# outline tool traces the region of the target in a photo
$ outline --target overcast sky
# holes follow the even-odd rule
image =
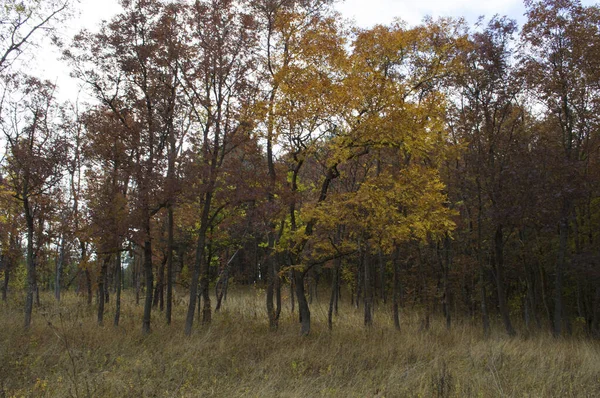
[[[524,8],[522,0],[345,0],[336,6],[344,18],[353,19],[358,26],[366,28],[378,24],[388,24],[396,18],[402,19],[410,25],[416,25],[427,15],[435,17],[445,16],[464,17],[470,25],[474,24],[479,16],[484,15],[490,17],[496,14],[506,15],[517,20],[520,26],[524,21]],[[65,32],[65,36],[71,35],[83,28],[94,30],[103,19],[108,20],[120,10],[117,0],[80,0],[80,14],[69,23],[64,25],[70,29]],[[56,82],[61,88],[61,96],[67,96],[72,97],[77,85],[69,78],[65,65],[56,61],[57,54],[46,51],[40,51],[37,62],[38,70],[42,76]],[[582,0],[583,5],[595,4],[594,0]]]

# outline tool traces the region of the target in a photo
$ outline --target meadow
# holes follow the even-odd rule
[[[382,307],[376,309],[373,328],[364,329],[361,311],[352,307],[344,300],[331,332],[327,327],[327,304],[324,298],[311,305],[313,327],[310,336],[300,337],[295,314],[284,308],[278,332],[269,331],[264,306],[264,292],[259,289],[238,289],[230,293],[220,312],[215,314],[211,326],[197,326],[189,338],[182,333],[186,306],[181,301],[175,306],[173,324],[167,327],[159,310],[153,312],[152,333],[144,337],[141,332],[142,305],[136,306],[133,295],[124,294],[120,327],[112,326],[112,302],[108,304],[104,327],[96,324],[96,307],[87,305],[84,298],[67,292],[58,305],[49,294],[43,294],[41,306],[35,309],[32,327],[27,333],[23,328],[22,298],[15,294],[5,303],[0,303],[0,397],[383,397],[600,397],[600,341],[578,336],[556,339],[545,333],[521,333],[515,338],[506,337],[498,324],[490,337],[485,338],[476,322],[468,319],[454,321],[451,330],[447,331],[441,318],[434,317],[429,330],[421,330],[419,310],[402,311],[402,331],[394,330],[389,311]]]

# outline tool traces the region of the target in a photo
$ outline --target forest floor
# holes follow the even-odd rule
[[[325,298],[312,304],[312,331],[308,337],[300,337],[295,314],[284,308],[278,332],[269,332],[264,307],[264,291],[255,288],[231,292],[221,311],[213,316],[213,323],[207,327],[196,327],[191,337],[184,336],[183,327],[186,307],[182,302],[175,306],[172,326],[165,325],[163,312],[153,311],[152,333],[146,337],[141,334],[142,305],[136,306],[132,295],[124,293],[120,327],[112,327],[113,302],[109,303],[103,327],[96,325],[95,306],[86,306],[85,298],[66,293],[59,306],[50,294],[42,296],[42,306],[35,309],[32,328],[26,333],[23,329],[22,297],[14,297],[7,303],[0,303],[0,397],[204,397],[208,396],[229,397],[493,397],[600,397],[600,341],[578,337],[556,339],[547,334],[520,334],[514,338],[504,337],[498,324],[491,336],[485,339],[480,329],[470,321],[455,321],[449,332],[440,319],[433,318],[429,330],[420,331],[421,315],[415,311],[402,312],[402,332],[395,332],[388,309],[375,311],[374,325],[366,330],[360,312],[345,301],[330,333],[326,322],[328,305]]]

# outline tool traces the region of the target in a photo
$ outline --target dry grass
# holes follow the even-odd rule
[[[279,331],[269,333],[264,310],[264,296],[260,290],[231,293],[221,313],[215,315],[211,327],[196,329],[190,338],[182,335],[185,304],[176,305],[173,326],[166,326],[159,311],[153,314],[153,333],[146,337],[141,335],[141,307],[135,306],[132,296],[124,295],[122,322],[119,328],[112,327],[111,313],[107,312],[106,327],[95,325],[95,307],[87,307],[83,299],[68,294],[59,307],[49,296],[42,299],[48,304],[36,310],[33,328],[27,333],[23,332],[20,301],[0,305],[0,396],[97,397],[199,397],[203,396],[244,397],[405,397],[525,396],[530,397],[600,397],[600,343],[584,339],[554,339],[547,335],[509,339],[498,334],[484,340],[478,329],[465,323],[455,325],[449,333],[435,318],[429,331],[419,331],[418,313],[403,313],[403,331],[394,332],[388,312],[381,310],[376,313],[375,326],[367,331],[362,326],[361,313],[346,304],[341,308],[332,333],[326,329],[326,302],[312,304],[313,330],[309,337],[299,337],[295,316],[284,310]]]

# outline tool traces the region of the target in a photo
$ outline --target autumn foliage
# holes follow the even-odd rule
[[[342,20],[329,0],[205,0],[199,1],[121,0],[122,12],[92,30],[84,30],[63,46],[63,60],[90,98],[86,103],[60,103],[53,84],[25,74],[17,62],[24,45],[39,27],[18,24],[30,10],[50,30],[68,3],[10,5],[2,15],[24,41],[9,43],[1,31],[0,71],[4,93],[0,116],[5,152],[0,164],[0,266],[4,276],[3,297],[26,293],[25,328],[37,319],[34,305],[40,289],[52,289],[58,301],[62,290],[77,291],[95,311],[99,326],[111,305],[114,326],[120,325],[122,288],[127,290],[143,308],[142,332],[149,335],[154,324],[171,324],[173,304],[185,306],[184,334],[189,336],[199,324],[209,325],[225,303],[230,284],[264,287],[264,305],[270,331],[278,330],[286,304],[299,322],[302,335],[311,333],[311,304],[328,300],[328,327],[334,330],[342,298],[361,310],[364,326],[372,327],[376,310],[390,315],[395,329],[402,330],[401,308],[415,308],[423,331],[439,316],[449,330],[455,319],[477,322],[487,336],[496,327],[513,336],[548,329],[556,336],[579,333],[597,337],[600,333],[600,258],[598,249],[600,214],[599,132],[600,96],[600,8],[569,0],[526,1],[527,21],[521,29],[509,18],[496,16],[471,27],[459,18],[426,19],[414,27],[399,21],[362,30]]]

